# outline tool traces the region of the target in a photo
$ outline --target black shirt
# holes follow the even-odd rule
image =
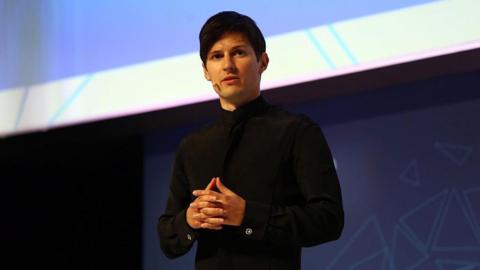
[[[292,114],[267,103],[261,95],[258,98],[232,112],[223,110],[220,118],[215,122],[185,137],[182,141],[177,152],[172,173],[169,196],[165,212],[159,219],[157,227],[163,252],[171,259],[187,253],[197,239],[198,243],[195,265],[197,270],[236,269],[300,269],[301,255],[301,247],[312,246],[336,239],[341,235],[344,219],[340,187],[330,151],[320,128],[306,116]],[[196,189],[204,189],[213,177],[221,177],[223,183],[246,201],[245,215],[241,226],[225,226],[219,231],[203,229],[193,230],[186,222],[186,210],[194,198],[191,192]]]

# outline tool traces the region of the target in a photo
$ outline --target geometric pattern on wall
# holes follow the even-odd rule
[[[478,234],[479,239],[480,237],[480,188],[473,188],[471,189],[465,190],[463,193],[465,200],[467,208],[471,214],[472,220]]]
[[[377,269],[381,270],[385,269],[385,265],[388,257],[388,250],[386,242],[377,220],[377,219],[374,215],[366,220],[348,241],[344,247],[326,268],[327,270],[348,269],[356,270],[365,269]],[[376,268],[367,268],[373,266]]]
[[[437,260],[435,261],[438,270],[478,270],[480,267],[480,263],[476,262],[467,261],[453,260]]]
[[[406,269],[408,270],[413,269],[428,259],[428,253],[419,246],[411,236],[409,236],[407,232],[399,226],[395,226],[392,242],[392,248],[390,260],[390,269]]]
[[[474,224],[471,217],[475,214],[468,212],[470,212],[462,201],[458,191],[454,189],[450,194],[445,209],[442,214],[437,232],[436,233],[432,246],[432,250],[437,251],[454,251],[461,250],[465,251],[472,250],[470,251],[480,250],[480,241],[478,229]]]
[[[439,193],[424,201],[401,217],[400,218],[400,223],[403,227],[410,235],[413,240],[418,244],[419,248],[426,251],[428,246],[430,246],[435,230],[438,226],[439,221],[448,195],[448,190],[444,190]]]
[[[375,216],[368,218],[351,237],[346,243],[344,247],[325,269],[330,270],[342,269],[355,270],[372,269],[377,270],[403,270],[424,269],[447,270],[480,270],[480,258],[472,260],[461,260],[449,259],[459,252],[471,252],[480,254],[480,228],[478,219],[480,214],[480,187],[465,189],[462,193],[455,189],[446,189],[434,195],[417,205],[400,217],[398,224],[394,225],[392,240],[390,247],[386,242],[379,223]]]
[[[439,151],[446,157],[454,163],[459,166],[462,166],[468,158],[472,152],[472,147],[470,146],[459,145],[446,143],[438,143],[438,142],[434,144],[434,147]]]
[[[382,270],[385,269],[385,266],[387,262],[388,256],[388,250],[389,249],[385,248],[384,249],[377,252],[351,265],[348,269],[351,270],[365,270],[378,269]]]
[[[413,159],[408,165],[401,173],[399,177],[400,180],[414,187],[419,187],[420,185],[420,179],[418,167],[418,163],[416,159]]]

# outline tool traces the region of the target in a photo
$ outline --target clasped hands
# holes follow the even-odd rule
[[[245,200],[223,185],[219,177],[214,177],[204,190],[194,190],[193,195],[197,197],[189,206],[186,213],[187,224],[194,229],[204,228],[202,229],[220,230],[224,227],[222,225],[240,226],[243,220],[246,204]],[[212,190],[216,187],[218,191]]]

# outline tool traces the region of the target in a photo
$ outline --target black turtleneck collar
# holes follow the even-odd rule
[[[245,104],[233,111],[229,111],[222,108],[221,113],[222,120],[228,134],[230,133],[231,129],[239,123],[249,118],[262,112],[269,106],[268,102],[264,99],[262,95],[259,95],[258,97],[246,104]]]

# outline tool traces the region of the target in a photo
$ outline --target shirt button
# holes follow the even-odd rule
[[[191,233],[190,235],[189,232],[187,235],[187,239],[191,241],[192,239]]]
[[[252,235],[253,231],[251,228],[246,228],[245,233],[245,234],[249,236]]]

